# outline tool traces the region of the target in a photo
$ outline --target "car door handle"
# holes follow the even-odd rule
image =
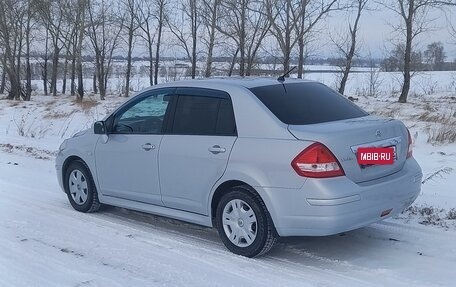
[[[219,145],[215,145],[213,146],[208,149],[210,153],[217,154],[226,152],[226,148],[220,147]]]
[[[155,149],[155,145],[153,145],[150,143],[145,143],[147,144],[143,144],[142,147],[145,151],[149,151],[153,149]]]

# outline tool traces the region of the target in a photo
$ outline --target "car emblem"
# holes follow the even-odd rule
[[[382,134],[380,130],[376,130],[376,137],[379,138],[383,135]]]

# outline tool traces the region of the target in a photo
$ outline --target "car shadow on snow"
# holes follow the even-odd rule
[[[387,263],[380,259],[393,247],[405,243],[399,238],[393,238],[390,232],[368,226],[360,229],[336,235],[319,237],[284,237],[279,239],[275,247],[264,257],[268,260],[278,260],[285,259],[289,263],[298,263],[318,266],[323,263],[328,264],[332,263],[337,264],[355,262],[358,260],[365,262],[371,262],[373,267],[380,268]],[[188,238],[189,242],[202,243],[211,248],[222,250],[226,250],[219,238],[216,229],[201,226],[163,217],[116,207],[106,206],[102,212],[109,217],[115,216],[118,220],[123,221],[130,226],[141,227],[141,230],[146,232],[158,229],[163,232],[168,232],[183,238]],[[236,256],[227,252],[227,256]],[[395,234],[396,237],[400,236],[400,234]],[[254,260],[261,260],[260,258]]]

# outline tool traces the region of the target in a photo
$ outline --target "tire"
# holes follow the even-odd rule
[[[232,252],[236,254],[251,258],[252,257],[260,256],[266,253],[272,248],[278,238],[271,218],[264,203],[257,193],[248,186],[238,186],[230,189],[220,200],[217,206],[216,215],[216,225],[220,237],[225,246]]]
[[[86,164],[81,161],[73,161],[68,167],[65,172],[64,181],[64,185],[66,193],[71,205],[75,210],[86,213],[89,213],[98,211],[101,205],[98,199],[97,191],[91,174]]]

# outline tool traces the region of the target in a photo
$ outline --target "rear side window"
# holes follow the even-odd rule
[[[320,123],[347,119],[361,117],[368,115],[366,112],[333,90],[322,84],[308,82],[310,83],[289,83],[251,88],[251,92],[283,123],[293,125],[302,125]]]
[[[219,108],[216,126],[216,134],[219,135],[235,135],[236,133],[236,128],[234,114],[232,104],[230,100],[228,99],[218,99],[220,100],[219,104]]]
[[[174,120],[172,126],[172,133],[176,134],[197,135],[226,135],[228,136],[236,134],[236,129],[233,110],[230,99],[204,96],[183,95],[179,95],[177,102]]]

